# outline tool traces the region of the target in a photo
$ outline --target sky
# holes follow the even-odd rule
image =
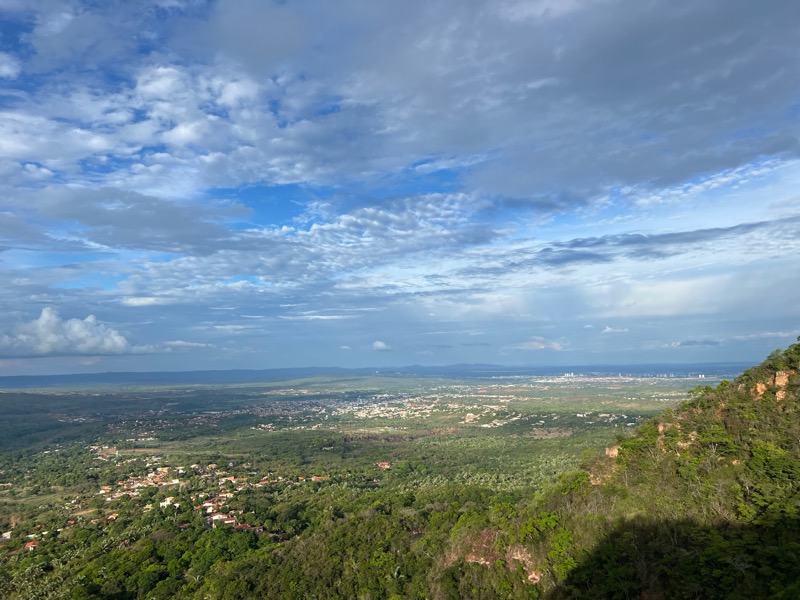
[[[285,0],[0,0],[0,375],[109,371],[253,369],[299,366],[374,367],[471,363],[539,365],[760,361],[772,350],[795,342],[800,330],[800,3],[788,0],[406,0],[402,2]]]

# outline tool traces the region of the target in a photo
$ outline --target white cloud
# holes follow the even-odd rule
[[[72,315],[101,303],[104,316],[160,349],[203,349],[186,345],[231,338],[256,361],[279,335],[285,342],[277,360],[300,362],[359,360],[363,355],[338,351],[339,343],[381,335],[394,341],[392,359],[406,360],[419,336],[447,329],[436,360],[490,361],[522,339],[519,332],[546,333],[515,346],[518,350],[575,349],[575,357],[686,339],[697,323],[726,323],[706,329],[712,340],[792,328],[800,311],[790,294],[768,294],[765,290],[798,289],[800,241],[798,123],[792,116],[800,64],[794,57],[800,4],[776,1],[769,11],[743,1],[732,11],[720,0],[680,9],[668,0],[500,0],[381,3],[365,11],[361,2],[323,3],[205,2],[201,0],[151,0],[145,10],[137,3],[0,0],[7,15],[26,35],[8,38],[0,57],[3,105],[0,121],[0,327],[9,332],[29,298]],[[463,331],[488,331],[486,346],[467,345]],[[208,316],[218,307],[234,307],[241,315]],[[169,354],[177,366],[188,351]]]
[[[160,297],[124,297],[119,301],[125,306],[133,307],[154,306],[165,305],[174,303],[176,300],[172,298]]]
[[[389,351],[392,349],[389,345],[382,341],[378,340],[377,340],[372,343],[372,346],[373,350],[378,351]]]
[[[625,328],[613,328],[609,326],[607,326],[600,332],[603,334],[609,334],[624,333],[629,332],[629,329]]]
[[[6,355],[15,356],[80,355],[107,355],[137,353],[147,351],[146,347],[132,346],[122,333],[98,321],[94,315],[90,315],[83,319],[75,319],[63,320],[53,307],[45,307],[38,318],[17,326],[12,335],[0,335],[0,348]]]
[[[0,52],[0,78],[14,79],[21,73],[21,66],[19,60],[14,56],[4,52]]]

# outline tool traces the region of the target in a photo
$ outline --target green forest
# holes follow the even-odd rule
[[[228,396],[225,412],[202,413],[193,390],[169,393],[175,410],[165,412],[158,392],[143,400],[135,417],[116,407],[104,421],[93,404],[84,420],[67,428],[25,429],[25,443],[5,446],[0,459],[0,597],[8,599],[263,598],[455,599],[460,598],[748,598],[799,598],[800,590],[800,344],[795,344],[730,380],[686,391],[653,388],[653,382],[595,382],[583,392],[573,383],[465,389],[446,382],[427,383],[425,389],[387,391],[385,382],[356,390],[326,382],[328,394],[298,393],[257,410],[242,408],[277,391],[247,389]],[[60,396],[52,402],[87,402],[74,396]],[[377,413],[370,398],[383,401]]]

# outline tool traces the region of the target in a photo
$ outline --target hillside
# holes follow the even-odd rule
[[[734,381],[696,390],[690,400],[642,425],[634,436],[608,449],[584,469],[562,480],[561,491],[552,492],[531,508],[531,514],[518,528],[519,542],[531,550],[529,561],[547,598],[800,598],[800,422],[799,383],[800,343],[774,353],[762,364],[746,371]]]

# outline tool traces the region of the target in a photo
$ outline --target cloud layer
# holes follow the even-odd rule
[[[102,355],[101,368],[180,368],[480,362],[599,362],[758,359],[766,350],[792,341],[800,326],[800,310],[790,290],[800,289],[800,159],[800,57],[800,5],[783,1],[712,0],[701,3],[575,0],[407,1],[402,7],[351,0],[336,3],[188,0],[149,0],[132,5],[60,0],[0,2],[4,31],[0,44],[0,287],[2,347],[6,357],[51,356],[25,367],[43,371],[69,368],[64,356]]]

